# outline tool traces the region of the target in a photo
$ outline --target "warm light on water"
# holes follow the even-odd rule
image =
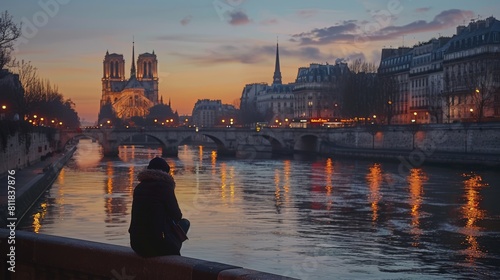
[[[230,264],[302,279],[453,279],[495,279],[499,277],[500,247],[500,175],[492,171],[475,171],[433,167],[414,168],[405,174],[398,174],[398,164],[325,158],[311,159],[220,159],[212,148],[181,146],[178,158],[167,158],[177,185],[176,194],[185,217],[191,220],[192,226],[181,253],[185,256]],[[137,183],[137,174],[146,167],[151,158],[162,153],[160,149],[129,146],[121,146],[118,158],[102,158],[99,144],[86,140],[81,140],[74,157],[61,172],[58,178],[29,220],[24,221],[24,230],[128,246],[128,233],[133,189]]]

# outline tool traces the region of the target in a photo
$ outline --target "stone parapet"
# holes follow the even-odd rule
[[[9,244],[9,237],[13,233],[7,229],[0,229],[0,252],[6,252],[1,255],[2,260],[0,265],[6,278],[14,280],[65,279],[142,279],[155,280],[159,279],[180,280],[255,280],[259,279],[280,280],[295,279],[287,277],[243,268],[231,265],[180,256],[165,256],[150,258],[142,258],[127,247],[75,239],[34,233],[22,231],[15,231],[15,245]],[[11,259],[7,253],[15,251],[14,263],[8,263]],[[15,265],[15,272],[9,271],[13,264]]]

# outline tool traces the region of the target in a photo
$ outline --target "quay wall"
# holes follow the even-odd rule
[[[447,163],[482,164],[500,166],[500,123],[456,123],[458,124],[410,125],[399,125],[383,126],[371,125],[356,127],[331,129],[326,138],[321,142],[320,153],[342,156],[372,158],[397,159],[403,157],[418,157],[419,161]]]
[[[44,159],[48,155],[55,152],[54,141],[50,135],[56,132],[50,132],[49,128],[33,128],[33,131],[25,133],[18,131],[12,134],[9,134],[8,129],[9,124],[5,123],[2,123],[2,135],[0,153],[0,175],[5,174],[8,170],[25,168]]]
[[[25,215],[42,195],[52,184],[65,164],[72,156],[77,147],[73,147],[61,154],[60,153],[56,154],[57,158],[50,159],[43,168],[32,170],[35,172],[28,172],[24,175],[30,176],[30,178],[22,178],[29,180],[21,185],[17,184],[16,187],[15,214],[16,212],[17,223],[21,222]],[[7,200],[5,196],[2,196],[0,202],[0,227],[5,227],[7,223]],[[21,169],[21,173],[17,173],[18,175],[23,173]]]
[[[161,279],[180,280],[253,280],[261,279],[276,280],[285,280],[293,278],[247,269],[241,267],[203,260],[180,256],[166,256],[150,258],[144,258],[137,255],[128,247],[34,233],[21,231],[12,232],[7,229],[0,229],[0,251],[3,252],[0,266],[5,276],[3,279],[18,280],[62,279],[140,279],[157,280]],[[8,243],[12,238],[16,239],[14,245]],[[8,271],[14,264],[15,272]],[[14,253],[13,262],[8,263],[13,259],[8,254]]]

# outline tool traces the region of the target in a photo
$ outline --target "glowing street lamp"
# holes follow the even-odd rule
[[[2,109],[5,110],[7,109],[7,106],[6,105],[2,105]]]

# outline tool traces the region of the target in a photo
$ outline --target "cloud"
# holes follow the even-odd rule
[[[309,18],[318,14],[319,11],[316,9],[301,9],[303,10],[298,10],[296,13],[297,16],[304,18]]]
[[[181,25],[185,26],[186,25],[190,23],[192,19],[192,17],[193,16],[189,15],[185,17],[180,21]]]
[[[206,49],[204,54],[190,54],[178,52],[171,53],[171,55],[182,57],[191,63],[198,65],[210,65],[228,63],[259,64],[266,64],[273,68],[276,51],[275,45],[258,45],[240,44],[236,43],[223,45],[210,49]],[[288,47],[280,46],[280,58],[282,63],[294,59],[312,62],[324,62],[333,60],[334,56],[323,53],[319,48],[311,46],[295,47],[290,48]],[[353,55],[347,54],[342,54],[346,57],[350,57]],[[359,54],[355,54],[354,57],[359,57]]]
[[[466,19],[471,19],[475,14],[471,11],[455,9],[443,11],[434,17],[432,21],[421,20],[412,22],[406,25],[398,26],[383,26],[377,22],[362,22],[355,20],[344,21],[337,25],[324,28],[313,29],[312,31],[292,35],[291,41],[296,42],[302,45],[321,45],[333,43],[351,43],[371,41],[381,41],[394,39],[405,35],[424,32],[436,31],[456,26],[462,23]]]
[[[425,13],[431,10],[431,7],[423,7],[415,9],[415,12],[418,13]]]
[[[234,10],[228,13],[229,17],[229,18],[228,22],[232,25],[245,25],[251,22],[250,21],[250,20],[246,13],[241,10]]]
[[[272,19],[267,19],[260,21],[260,24],[263,25],[275,25],[279,23],[278,19],[274,18],[270,18]]]

